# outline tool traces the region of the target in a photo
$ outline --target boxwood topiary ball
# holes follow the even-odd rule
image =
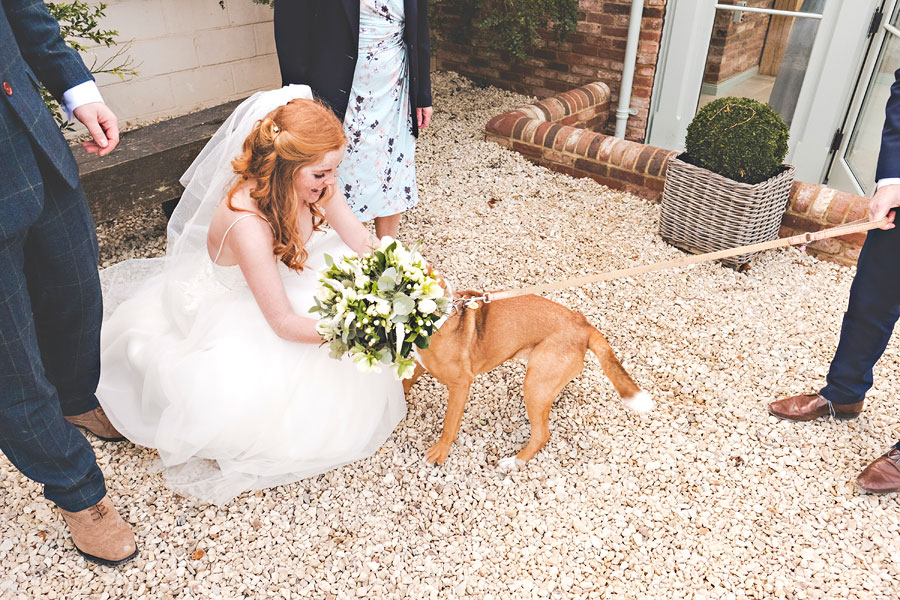
[[[754,184],[764,181],[778,173],[788,149],[789,130],[782,118],[768,105],[749,98],[725,97],[711,102],[698,111],[687,130],[686,147],[689,162],[739,182]]]

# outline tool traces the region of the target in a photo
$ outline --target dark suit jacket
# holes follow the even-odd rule
[[[894,178],[900,177],[900,68],[895,73],[895,81],[891,87],[891,93],[886,106],[886,114],[876,172],[876,181],[889,177]]]
[[[360,6],[358,0],[276,0],[274,18],[275,38],[283,84],[309,84],[316,95],[328,103],[339,117],[343,119],[347,106],[357,60]],[[418,134],[416,109],[432,106],[430,75],[430,38],[427,15],[427,0],[404,0],[405,20],[405,38],[409,60],[410,80],[409,92],[414,134]]]
[[[34,154],[41,154],[69,186],[75,188],[79,182],[78,167],[61,132],[39,94],[39,79],[59,99],[66,90],[93,78],[78,54],[66,45],[60,34],[58,23],[48,12],[42,0],[0,0],[0,240],[26,228],[41,212],[43,204],[43,178]]]

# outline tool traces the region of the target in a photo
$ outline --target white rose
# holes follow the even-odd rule
[[[359,371],[366,373],[373,372],[380,373],[381,369],[378,365],[378,360],[373,356],[363,353],[358,353],[352,357],[353,362],[355,363]]]
[[[407,271],[410,267],[411,255],[406,249],[401,246],[399,246],[395,249],[394,254],[397,260]]]
[[[444,291],[438,282],[433,280],[429,280],[424,283],[422,287],[423,293],[425,298],[430,299],[435,299],[440,297],[444,295]]]
[[[333,295],[333,291],[329,288],[323,285],[318,287],[316,294],[316,298],[322,302],[326,302],[330,300]]]
[[[423,313],[428,314],[433,313],[437,308],[437,304],[431,299],[427,298],[418,302],[418,309]]]

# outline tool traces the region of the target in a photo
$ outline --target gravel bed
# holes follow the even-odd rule
[[[241,496],[221,510],[172,493],[153,470],[154,452],[129,445],[92,441],[115,503],[136,529],[141,557],[118,571],[89,564],[76,554],[59,513],[5,459],[0,459],[0,598],[481,598],[895,598],[900,577],[900,499],[861,494],[852,482],[866,464],[885,451],[898,437],[897,398],[900,394],[900,347],[895,339],[880,362],[865,414],[855,422],[781,423],[765,411],[769,400],[820,387],[835,346],[853,270],[816,260],[793,248],[765,253],[741,273],[712,263],[549,294],[552,298],[585,314],[606,336],[633,378],[657,400],[657,409],[645,418],[626,413],[592,355],[582,374],[563,390],[551,413],[552,440],[524,469],[506,473],[496,462],[517,452],[528,438],[528,424],[520,394],[525,367],[515,360],[475,380],[457,444],[441,469],[424,464],[422,454],[438,437],[446,403],[446,390],[426,375],[408,396],[409,414],[376,456],[299,483]],[[658,205],[549,171],[482,139],[483,125],[491,116],[532,100],[492,88],[480,88],[454,73],[435,73],[435,125],[423,133],[418,146],[420,203],[400,225],[405,239],[423,239],[428,257],[460,288],[499,289],[680,257],[657,236]],[[134,255],[157,255],[163,250],[164,219],[157,212],[100,227],[103,264]]]

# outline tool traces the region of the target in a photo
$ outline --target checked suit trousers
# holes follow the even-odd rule
[[[64,416],[80,414],[99,406],[94,394],[99,377],[99,334],[102,317],[102,303],[97,265],[97,244],[94,224],[82,189],[69,187],[37,151],[31,156],[19,156],[17,161],[36,160],[43,178],[43,210],[32,223],[9,232],[0,222],[0,411],[0,450],[26,476],[44,485],[44,495],[65,510],[76,512],[98,503],[107,491],[90,442]]]

